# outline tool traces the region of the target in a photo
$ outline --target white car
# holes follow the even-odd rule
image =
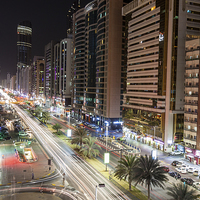
[[[196,169],[197,168],[192,167],[191,166],[188,170],[189,173],[193,173]]]
[[[192,186],[198,190],[200,190],[200,182],[194,182]]]
[[[29,135],[25,132],[19,132],[19,136],[27,136]]]
[[[183,173],[187,173],[187,171],[185,167],[178,167],[180,168],[175,168],[178,172]]]
[[[175,150],[176,151],[172,151],[171,154],[172,155],[181,155],[183,153],[181,151]]]
[[[190,165],[184,164],[181,166],[186,168],[187,171],[190,167]]]
[[[184,162],[183,161],[179,161],[176,165],[177,168],[182,167],[183,164],[184,166]]]
[[[200,172],[198,170],[194,170],[193,175],[195,176],[199,176],[200,174]]]

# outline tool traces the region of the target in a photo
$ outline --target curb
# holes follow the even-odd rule
[[[16,184],[20,184],[29,183],[29,182],[39,180],[50,176],[54,174],[56,170],[56,168],[54,171],[40,178],[28,180],[21,182],[16,182]],[[2,186],[7,186],[12,184],[13,183],[8,183],[6,184],[0,184],[0,188]],[[52,185],[53,185],[53,184],[52,183]],[[64,187],[64,186],[63,185],[63,187]]]

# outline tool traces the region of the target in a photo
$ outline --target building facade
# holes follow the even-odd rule
[[[126,123],[132,123],[133,129],[138,133],[150,135],[154,135],[154,142],[158,143],[160,149],[166,149],[174,143],[174,138],[176,135],[183,134],[184,120],[184,84],[185,44],[186,13],[185,5],[183,1],[173,0],[174,1],[150,0],[135,0],[123,7],[122,12],[126,17],[128,22],[127,47],[127,87],[123,104]]]
[[[122,62],[124,58],[123,43],[122,37],[123,33],[123,18],[121,14],[121,9],[127,1],[119,0],[115,1],[111,0],[100,0],[96,1],[93,1],[85,6],[85,7],[77,11],[74,15],[74,50],[75,54],[73,67],[73,108],[74,114],[77,118],[82,119],[102,125],[108,122],[114,129],[114,122],[118,124],[122,117],[122,95],[123,91],[122,70],[123,66]]]
[[[184,111],[185,109],[184,118],[184,142],[185,146],[191,150],[196,156],[196,154],[193,150],[195,149],[200,150],[200,130],[199,126],[200,124],[199,109],[200,105],[199,100],[200,96],[199,95],[199,73],[200,57],[199,59],[200,53],[200,2],[193,0],[189,0],[184,5],[187,12],[186,33],[186,42],[185,49],[186,53],[185,62],[186,60],[185,69],[185,100]]]
[[[54,41],[52,41],[45,46],[44,55],[45,59],[44,74],[45,83],[44,90],[45,95],[46,99],[46,105],[49,106],[53,103],[54,103],[55,93],[55,76],[54,61],[54,45],[57,43]]]
[[[66,38],[62,40],[58,43],[54,45],[54,59],[55,79],[55,101],[65,107],[67,106],[71,106],[71,86],[72,82],[71,78],[72,76],[71,72],[73,55],[73,50],[72,45],[73,47],[72,40],[72,35],[68,35],[68,38]]]
[[[44,98],[44,64],[45,66],[44,57],[42,56],[34,56],[33,61],[33,92],[36,98]]]
[[[24,22],[19,23],[17,27],[17,66],[16,81],[17,91],[21,92],[22,93],[26,93],[30,92],[28,90],[29,86],[27,84],[30,82],[26,80],[27,78],[26,74],[29,69],[29,68],[31,65],[31,60],[32,40],[32,26],[31,22],[27,21],[22,21]]]

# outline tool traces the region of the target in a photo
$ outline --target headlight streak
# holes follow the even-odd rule
[[[71,154],[67,153],[63,149],[60,145],[56,143],[55,139],[50,131],[46,128],[42,128],[33,120],[29,117],[28,117],[26,113],[20,109],[15,105],[14,105],[16,110],[20,110],[20,115],[33,131],[35,135],[43,144],[45,148],[48,152],[50,155],[54,155],[54,158],[61,167],[69,177],[70,177],[73,181],[75,177],[76,182],[86,193],[86,194],[94,199],[94,191],[95,185],[97,185],[103,181],[106,185],[105,189],[103,188],[99,189],[98,196],[101,199],[117,199],[129,199],[123,192],[118,189],[112,184],[104,177],[87,163],[88,162],[83,161],[86,166],[78,164],[71,158]],[[91,184],[90,187],[84,183],[83,182],[83,181],[72,171],[77,169],[77,173],[82,174],[80,175]],[[70,169],[68,165],[67,167],[66,161],[68,162],[70,161],[73,166],[73,169],[74,170]],[[95,180],[92,176],[88,175],[91,174],[91,173],[95,176]],[[52,148],[55,148],[59,151],[57,152]],[[60,142],[57,138],[56,141]],[[87,171],[91,171],[89,172],[87,174]],[[66,160],[66,156],[67,154],[67,158]],[[98,174],[98,176],[95,175]],[[38,133],[43,133],[41,134]],[[84,167],[85,169],[82,168]]]
[[[17,188],[2,189],[0,189],[0,194],[1,192],[5,192],[9,191],[10,193],[15,189],[15,193],[19,192],[23,192],[27,191],[27,192],[29,191],[30,193],[31,190],[40,192],[40,191],[44,190],[43,191],[48,193],[49,192],[63,194],[69,197],[73,200],[84,200],[81,195],[80,195],[76,193],[70,192],[72,191],[64,190],[62,188],[62,190],[55,188],[38,187],[19,187],[21,188],[15,187]]]

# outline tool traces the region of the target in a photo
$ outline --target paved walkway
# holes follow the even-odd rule
[[[18,160],[15,156],[15,150],[14,152],[15,146],[11,143],[9,144],[2,144],[1,147],[1,154],[4,155],[4,159],[1,158],[2,169],[0,173],[2,173],[2,177],[1,182],[2,185],[9,184],[14,180],[18,183],[29,181],[33,179],[38,179],[49,175],[55,171],[55,166],[53,162],[51,162],[51,165],[48,165],[48,158],[44,151],[42,150],[38,144],[39,143],[32,143],[30,147],[32,147],[38,159],[36,162],[29,163],[25,162],[19,162]]]
[[[16,193],[11,196],[4,197],[0,197],[0,200],[25,200],[29,199],[27,200],[35,200],[39,199],[44,200],[61,200],[61,198],[57,196],[51,194],[39,193],[27,192],[29,193]]]

